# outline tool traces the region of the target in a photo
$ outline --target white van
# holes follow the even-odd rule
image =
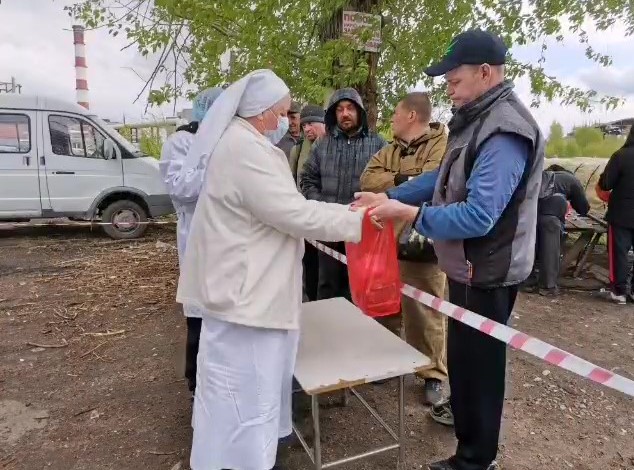
[[[49,98],[12,94],[0,94],[0,221],[66,217],[76,220],[102,220],[105,232],[111,237],[120,239],[140,237],[145,231],[147,218],[173,213],[173,206],[159,172],[158,160],[143,154],[110,126],[79,105]]]

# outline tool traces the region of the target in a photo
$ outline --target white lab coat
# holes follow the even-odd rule
[[[170,196],[178,218],[177,223],[177,246],[180,266],[182,266],[189,232],[200,190],[200,185],[192,183],[191,175],[185,175],[182,169],[184,160],[195,135],[186,131],[177,131],[168,137],[163,145],[159,165],[160,171]],[[189,305],[184,305],[183,309],[185,316],[201,318],[200,308]]]

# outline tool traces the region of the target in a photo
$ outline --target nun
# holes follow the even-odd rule
[[[185,172],[183,164],[200,123],[215,100],[222,93],[222,88],[217,87],[207,89],[197,95],[193,102],[193,121],[186,125],[179,127],[163,144],[159,166],[161,175],[171,199],[177,215],[177,242],[179,265],[182,266],[188,234],[202,183],[203,175],[198,167]],[[199,345],[199,338],[202,321],[199,309],[190,305],[183,305],[183,311],[186,318],[187,331],[185,361],[185,376],[188,382],[189,390],[194,393],[196,385],[196,364]]]
[[[205,176],[193,219],[176,299],[185,305],[194,305],[203,311],[197,379],[192,421],[193,439],[190,463],[192,470],[269,470],[275,467],[278,440],[292,434],[291,411],[292,379],[299,335],[302,282],[303,237],[328,241],[360,241],[362,212],[352,212],[348,206],[306,200],[298,191],[284,152],[274,146],[288,130],[288,113],[291,103],[288,86],[270,70],[258,70],[250,73],[227,88],[213,104],[202,123],[187,156],[186,167],[205,168]]]

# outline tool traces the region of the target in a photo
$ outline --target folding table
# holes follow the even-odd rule
[[[398,449],[399,453],[396,468],[404,459],[404,376],[416,372],[430,365],[429,359],[371,318],[363,314],[356,306],[342,297],[303,304],[300,341],[295,371],[295,377],[302,388],[311,398],[311,403],[314,433],[314,442],[311,448],[294,423],[293,428],[299,440],[314,464],[315,470],[320,470],[335,467],[378,454]],[[321,434],[318,395],[339,390],[349,391],[353,394],[395,441],[395,443],[327,463],[322,462]],[[358,385],[399,377],[399,428],[395,432],[355,389]]]

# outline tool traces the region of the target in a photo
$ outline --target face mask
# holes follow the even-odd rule
[[[267,138],[273,145],[277,145],[284,136],[288,131],[289,127],[289,123],[288,118],[284,116],[280,116],[278,119],[278,125],[277,129],[273,130],[268,130],[264,131],[264,134]]]

